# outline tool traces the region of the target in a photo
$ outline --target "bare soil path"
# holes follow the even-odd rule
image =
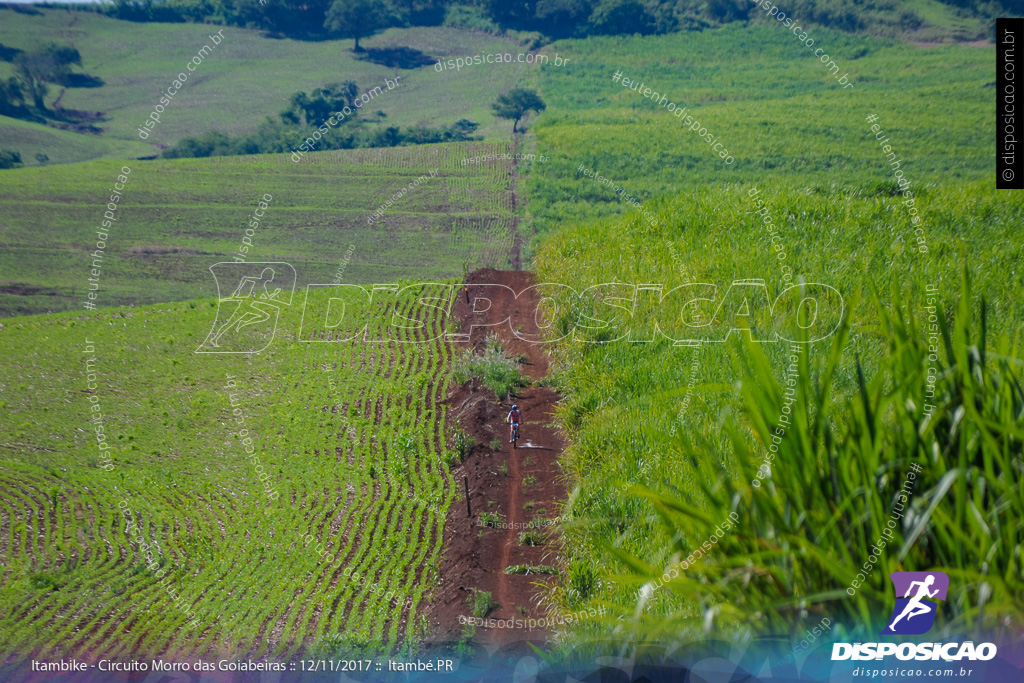
[[[432,633],[428,646],[461,641],[465,627],[458,618],[473,616],[468,600],[474,591],[489,591],[499,606],[487,616],[495,621],[522,620],[510,628],[479,627],[469,642],[486,651],[488,655],[528,653],[527,641],[542,645],[549,632],[525,627],[526,620],[543,618],[546,612],[537,602],[544,588],[535,584],[557,580],[549,575],[507,575],[503,571],[511,565],[558,565],[558,547],[549,525],[531,528],[545,538],[542,546],[519,545],[518,538],[533,520],[552,520],[560,514],[559,506],[567,493],[556,462],[566,443],[554,426],[554,407],[561,397],[549,387],[523,387],[514,398],[524,416],[518,448],[512,449],[505,420],[512,401],[498,401],[491,391],[472,380],[455,389],[447,401],[450,421],[475,438],[477,444],[464,463],[452,472],[460,488],[468,477],[473,518],[468,518],[464,499],[453,505],[446,524],[440,588],[429,612]],[[512,330],[532,331],[538,298],[535,289],[515,297],[536,283],[531,272],[482,269],[469,275],[469,303],[461,291],[453,312],[471,338],[456,347],[480,349],[488,333],[495,332],[509,355],[526,354],[521,370],[533,382],[546,376],[549,368],[543,345],[520,340]],[[500,513],[505,528],[487,528],[478,524],[481,511]],[[492,441],[501,448],[491,449]]]

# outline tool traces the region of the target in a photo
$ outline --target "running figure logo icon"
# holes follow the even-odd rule
[[[209,335],[195,353],[258,353],[267,348],[273,340],[281,307],[290,306],[297,277],[294,268],[289,264],[282,262],[247,263],[231,262],[221,262],[210,267],[218,286],[218,303],[217,316]],[[232,285],[237,284],[228,296],[224,297],[219,274]]]
[[[948,576],[944,572],[933,571],[931,572],[895,572],[890,574],[896,593],[896,603],[888,626],[880,633],[887,634],[918,635],[926,633],[933,625],[937,608],[937,601],[946,600],[949,582]]]

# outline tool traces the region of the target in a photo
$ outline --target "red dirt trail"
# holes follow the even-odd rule
[[[537,603],[543,588],[534,584],[554,581],[551,575],[505,575],[505,567],[518,564],[559,566],[557,540],[550,526],[533,528],[547,538],[543,546],[519,546],[516,538],[534,518],[554,519],[567,492],[556,462],[566,443],[554,426],[554,407],[561,397],[549,387],[522,387],[513,398],[524,415],[518,448],[512,449],[504,421],[512,402],[498,401],[492,392],[473,380],[453,390],[446,402],[450,423],[475,437],[476,445],[463,464],[451,472],[461,491],[464,477],[468,477],[473,518],[468,518],[464,499],[453,503],[446,523],[440,587],[428,613],[433,633],[428,645],[459,642],[464,628],[458,618],[473,615],[468,600],[474,590],[489,591],[499,606],[487,616],[495,620],[542,618],[546,609]],[[456,343],[456,349],[481,348],[488,333],[496,333],[508,355],[524,354],[528,358],[520,367],[533,382],[547,376],[548,364],[543,345],[520,340],[512,331],[522,334],[536,331],[534,316],[539,299],[535,290],[514,297],[536,283],[531,272],[481,269],[468,276],[470,304],[461,290],[452,313],[462,324],[462,333],[471,333],[469,343]],[[486,628],[478,625],[470,642],[492,657],[496,654],[521,654],[529,651],[527,642],[542,645],[548,634],[547,630],[519,628]],[[476,523],[482,511],[498,512],[509,528],[486,528]],[[501,448],[494,452],[489,444],[500,438]],[[523,481],[528,476],[536,477],[536,484],[528,486]],[[504,476],[499,468],[507,462],[508,474]],[[511,321],[492,327],[479,327],[501,322],[507,318]],[[525,503],[533,502],[532,510],[525,510]]]

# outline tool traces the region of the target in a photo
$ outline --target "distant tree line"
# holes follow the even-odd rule
[[[710,28],[727,22],[752,20],[758,13],[752,0],[116,0],[111,4],[87,6],[92,10],[130,21],[185,22],[208,22],[264,29],[278,34],[302,38],[354,38],[356,51],[360,51],[359,41],[387,27],[438,25],[444,23],[472,22],[471,17],[495,28],[538,32],[550,38],[581,37],[592,35],[655,34]],[[907,30],[918,27],[924,20],[898,0],[786,0],[786,14],[820,25],[847,31]],[[1024,0],[939,0],[966,16],[989,18],[1019,14]]]
[[[332,37],[362,38],[384,28],[395,26],[441,25],[451,0],[261,0],[142,0],[116,0],[112,3],[89,5],[88,9],[120,19],[141,22],[206,22],[262,29],[288,37],[317,39]],[[84,9],[72,4],[71,9]]]
[[[280,113],[276,119],[268,118],[254,133],[234,138],[219,132],[210,132],[197,137],[185,138],[161,154],[165,158],[204,157],[268,153],[289,153],[299,148],[319,130],[314,150],[346,149],[368,147],[381,147],[471,140],[479,124],[462,119],[446,127],[432,127],[423,124],[404,128],[380,125],[387,116],[383,111],[360,115],[364,110],[354,106],[360,91],[354,80],[319,88],[310,93],[300,92],[291,95],[288,108]],[[340,122],[335,126],[324,126],[326,121],[347,107],[351,114],[334,119]]]
[[[491,19],[501,27],[537,31],[554,38],[625,34],[657,34],[709,28],[726,23],[751,20],[761,14],[752,0],[481,0]],[[903,30],[918,28],[924,21],[899,0],[773,0],[773,4],[783,4],[787,15],[797,17],[802,21],[849,32],[858,31],[877,32],[892,28]],[[1019,10],[1023,0],[938,0],[958,8],[962,15],[982,18],[1004,16],[1015,7]]]

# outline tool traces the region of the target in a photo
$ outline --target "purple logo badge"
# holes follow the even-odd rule
[[[889,575],[895,587],[896,602],[890,622],[882,634],[918,635],[926,633],[933,625],[938,604],[931,601],[946,600],[949,583],[949,577],[942,572],[931,572],[895,572]]]

